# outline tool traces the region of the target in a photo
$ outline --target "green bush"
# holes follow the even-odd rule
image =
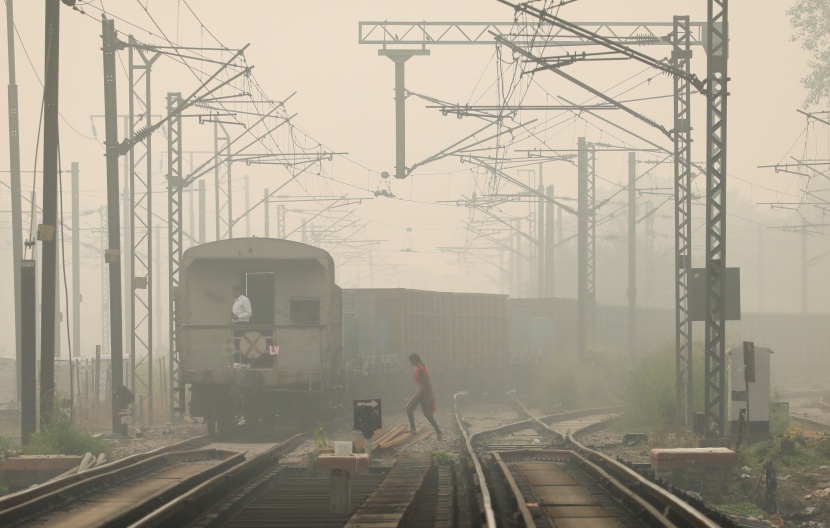
[[[657,352],[640,360],[629,373],[625,381],[623,401],[626,405],[625,413],[619,423],[621,427],[638,429],[657,428],[662,430],[671,429],[681,424],[676,407],[676,359],[674,346],[666,346]],[[695,350],[692,374],[694,392],[692,402],[692,409],[703,409],[703,355],[701,350]]]
[[[536,370],[535,392],[531,398],[530,403],[544,412],[549,413],[580,409],[613,405],[619,402],[625,379],[625,366],[623,360],[617,355],[598,350],[593,350],[584,358],[580,358],[574,353],[557,356]]]
[[[29,455],[47,455],[52,454],[75,455],[83,455],[88,452],[96,455],[104,452],[108,459],[112,460],[111,446],[103,439],[94,437],[86,432],[72,428],[69,418],[56,407],[53,413],[51,423],[48,428],[32,435],[29,445],[24,448],[23,453]]]

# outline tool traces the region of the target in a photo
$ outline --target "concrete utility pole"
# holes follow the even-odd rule
[[[552,298],[555,293],[555,265],[554,261],[555,253],[554,226],[554,185],[548,185],[546,189],[546,197],[548,202],[545,209],[545,263],[544,267],[545,283],[545,297]]]
[[[72,204],[72,297],[73,302],[72,315],[72,357],[80,357],[81,344],[80,343],[80,318],[82,295],[80,289],[80,270],[81,266],[80,257],[80,230],[79,219],[80,215],[79,204],[79,166],[77,162],[72,162],[71,166]]]
[[[264,199],[263,203],[264,211],[264,234],[265,238],[269,238],[270,234],[270,230],[269,227],[270,223],[269,196],[269,192],[268,188],[264,188]]]
[[[22,326],[21,283],[21,266],[23,255],[22,198],[21,193],[19,130],[18,95],[16,81],[13,0],[6,0],[9,81],[8,90],[9,114],[9,145],[12,222],[12,250],[14,289],[16,379],[16,387],[18,402],[21,397]]]
[[[655,306],[654,293],[654,264],[655,254],[654,249],[655,237],[654,221],[655,214],[652,202],[645,203],[645,254],[645,271],[646,281],[645,296],[646,306],[651,307]]]
[[[23,260],[21,264],[21,303],[23,347],[21,353],[21,376],[24,382],[19,389],[21,405],[21,432],[23,445],[28,445],[31,434],[35,433],[37,429],[37,318],[36,271],[35,260]]]
[[[243,183],[245,188],[244,199],[244,204],[246,213],[250,211],[250,196],[249,175],[245,175],[243,179]],[[246,229],[245,234],[246,238],[251,236],[251,221],[250,214],[245,214],[245,223]]]
[[[516,264],[515,268],[516,274],[516,279],[517,297],[526,297],[523,281],[523,271],[524,257],[522,251],[522,219],[515,219],[516,226],[515,227],[516,235],[515,242]]]
[[[584,137],[578,137],[578,197],[577,240],[577,287],[578,309],[577,342],[577,347],[579,355],[584,357],[586,350],[587,287],[587,166],[587,150]]]
[[[43,129],[43,223],[38,229],[38,237],[41,242],[42,259],[41,324],[41,388],[40,392],[41,422],[42,427],[48,427],[51,422],[55,392],[54,367],[56,340],[57,308],[56,304],[57,278],[57,243],[56,239],[58,186],[59,64],[59,53],[60,0],[46,0],[45,13],[45,63]]]
[[[637,213],[636,194],[636,170],[637,164],[635,152],[629,152],[628,157],[628,255],[628,358],[632,364],[636,359],[637,305],[636,270],[636,217]]]
[[[122,289],[120,241],[121,233],[119,203],[119,148],[117,122],[116,61],[115,54],[118,47],[117,36],[114,26],[114,21],[103,18],[102,24],[104,85],[106,166],[107,182],[107,192],[108,248],[105,254],[105,261],[109,267],[109,298],[111,373],[111,387],[113,395],[123,384],[123,337],[122,314]],[[112,409],[112,432],[117,435],[121,434],[121,418],[115,398],[111,398],[113,402]]]
[[[806,231],[802,231],[800,237],[801,274],[801,313],[808,313],[808,235]]]
[[[757,257],[758,273],[758,312],[761,313],[765,311],[765,298],[764,294],[766,286],[764,280],[765,275],[764,246],[764,226],[758,223],[758,253]]]
[[[207,242],[206,237],[206,189],[204,180],[199,180],[198,188],[199,198],[199,243],[203,244]]]
[[[546,254],[545,247],[545,224],[546,220],[545,211],[545,189],[543,185],[542,170],[542,162],[539,165],[539,178],[538,187],[539,195],[538,199],[537,230],[537,297],[541,298],[545,297],[546,290],[545,259]]]

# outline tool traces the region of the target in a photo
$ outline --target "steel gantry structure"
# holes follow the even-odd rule
[[[152,135],[148,135],[144,141],[137,141],[129,152],[129,185],[130,197],[129,206],[132,249],[129,254],[131,274],[128,285],[131,292],[129,359],[130,371],[129,386],[138,399],[140,391],[146,394],[148,423],[152,426],[154,405],[153,382],[153,266],[152,162]],[[151,74],[153,65],[162,53],[143,47],[130,35],[128,39],[129,113],[129,138],[134,139],[139,132],[152,126]],[[137,412],[132,412],[132,424],[136,423]]]
[[[692,59],[690,21],[688,16],[675,16],[673,23],[671,60],[674,67],[685,72],[686,76],[673,75],[674,101],[674,124],[673,133],[675,225],[674,237],[675,241],[675,327],[676,349],[676,400],[678,417],[688,425],[692,422],[692,320],[689,309],[689,271],[692,267],[691,224],[691,85],[689,81],[691,60]]]
[[[674,53],[671,63],[659,61],[601,35],[526,4],[514,4],[504,0],[498,0],[520,12],[527,13],[566,31],[646,64],[686,82],[675,86],[676,99],[686,99],[675,103],[675,131],[682,137],[674,137],[676,149],[687,155],[675,173],[675,184],[686,188],[676,189],[674,194],[684,199],[677,205],[676,223],[677,255],[676,268],[685,267],[685,273],[681,280],[681,271],[676,272],[677,292],[688,291],[687,277],[690,253],[680,254],[691,235],[684,220],[690,214],[686,190],[690,179],[689,142],[689,99],[687,95],[693,87],[707,96],[706,165],[706,302],[704,407],[707,424],[705,435],[709,438],[723,439],[725,432],[726,411],[725,392],[725,357],[726,181],[728,50],[728,0],[708,0],[707,19],[704,43],[707,55],[707,79],[702,81],[689,71],[688,64],[691,54],[686,50],[701,40],[689,34],[692,24],[688,19],[674,19],[671,38]],[[678,375],[690,375],[690,325],[687,309],[687,299],[680,296],[677,302],[677,334],[681,332],[680,325],[684,323],[684,335],[678,337],[678,342],[684,339],[685,357],[678,356],[677,362],[685,364],[682,373],[678,367]],[[686,413],[688,396],[687,392],[682,397]]]
[[[405,120],[405,62],[415,55],[429,55],[428,47],[439,45],[494,45],[496,41],[520,48],[531,46],[568,47],[610,45],[634,58],[647,57],[653,66],[669,74],[672,68],[626,47],[630,45],[671,45],[670,34],[673,27],[671,22],[644,23],[584,22],[564,27],[547,19],[531,22],[446,22],[360,21],[358,43],[379,46],[378,55],[389,57],[395,64],[396,151],[395,178],[406,178],[415,167],[406,167]],[[690,23],[690,42],[694,45],[703,43],[704,23]],[[581,32],[574,32],[574,28],[589,28]],[[513,4],[502,2],[517,9]]]
[[[707,73],[706,160],[706,296],[705,349],[705,411],[707,423],[706,436],[718,439],[726,435],[725,335],[726,325],[725,299],[726,243],[727,112],[728,80],[728,0],[708,0],[706,35]]]
[[[182,218],[183,185],[182,156],[182,113],[184,102],[180,93],[167,93],[167,111],[170,118],[167,123],[168,159],[167,187],[168,193],[168,243],[169,261],[168,284],[169,290],[168,297],[169,331],[168,336],[169,354],[168,358],[169,364],[170,415],[171,420],[178,415],[183,416],[185,403],[185,387],[181,377],[176,322],[178,318],[176,296],[180,282],[180,269],[183,253]]]

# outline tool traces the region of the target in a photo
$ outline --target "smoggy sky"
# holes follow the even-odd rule
[[[393,64],[372,46],[358,45],[358,21],[510,21],[514,11],[494,0],[348,1],[325,0],[316,2],[188,0],[187,4],[173,0],[91,1],[82,6],[86,15],[62,8],[61,43],[61,150],[63,167],[76,160],[81,166],[81,211],[97,210],[105,201],[103,146],[93,138],[90,116],[103,114],[100,8],[116,16],[116,30],[144,41],[164,44],[160,32],[175,42],[197,46],[216,46],[211,33],[231,49],[251,43],[245,54],[257,80],[274,100],[298,92],[287,105],[298,126],[333,151],[349,153],[324,166],[326,181],[291,192],[319,194],[340,193],[365,200],[354,211],[355,218],[370,224],[360,236],[381,242],[373,256],[376,273],[372,285],[471,291],[503,291],[491,266],[479,262],[475,268],[456,265],[458,256],[438,249],[465,245],[470,211],[448,203],[477,190],[469,165],[452,158],[421,167],[409,180],[390,182],[397,199],[369,199],[381,183],[378,173],[394,170]],[[730,264],[753,266],[742,259],[757,239],[758,222],[764,225],[801,224],[797,212],[758,205],[762,201],[798,202],[799,178],[755,167],[804,153],[805,118],[796,112],[806,96],[799,80],[807,73],[808,55],[793,41],[786,11],[793,2],[732,2],[728,163],[730,200],[742,204],[740,218],[729,218],[729,232],[736,242],[729,254]],[[407,89],[450,102],[498,104],[493,46],[433,46],[429,57],[414,57],[407,65]],[[579,0],[561,9],[559,15],[570,21],[670,21],[674,14],[689,14],[693,21],[705,21],[705,1],[631,0]],[[482,123],[442,116],[417,98],[408,99],[407,163],[420,161],[470,133]],[[635,79],[612,92],[627,100],[671,94],[671,79],[633,61],[579,64],[567,71],[599,89],[609,89],[627,78]],[[41,168],[35,153],[41,88],[18,39],[16,59],[20,101],[22,169]],[[637,145],[637,141],[594,120],[571,120],[554,129],[537,131],[550,146],[573,149],[580,134],[592,140]],[[43,3],[19,0],[15,3],[17,27],[38,75],[43,71]],[[154,83],[155,109],[161,114],[166,91],[191,92],[196,86],[195,76],[182,66],[160,58]],[[553,104],[552,95],[585,102],[590,96],[549,72],[539,72],[525,102]],[[99,312],[100,255],[85,249],[82,283],[90,286],[82,314],[94,320]],[[622,153],[602,158],[598,198],[618,192],[627,177]],[[252,200],[285,181],[288,173],[277,167],[236,170],[234,178],[249,175]],[[545,166],[545,183],[556,184],[558,196],[575,197],[576,168],[566,163]],[[694,160],[704,160],[704,97],[694,96]],[[601,114],[670,149],[669,139],[617,111]],[[671,99],[657,98],[634,106],[671,129]],[[343,286],[369,286],[368,263],[344,265],[337,274]],[[184,150],[212,150],[212,132],[189,121]],[[9,192],[0,188],[0,243],[10,249]],[[807,138],[807,154],[827,158],[828,134],[815,126]],[[97,242],[98,215],[84,216],[82,240]],[[670,219],[657,222],[659,247],[669,250],[672,244]],[[668,164],[643,185],[658,189],[671,184]],[[126,110],[126,79],[119,64],[119,110]],[[160,215],[165,216],[162,165],[156,180]],[[0,274],[11,288],[11,257],[0,259]],[[693,71],[705,78],[705,55],[696,48]],[[251,234],[262,234],[262,210],[251,213]],[[208,180],[208,234],[213,232],[212,180]],[[668,47],[641,48],[658,59],[670,53]],[[552,119],[553,113],[522,114],[523,121]],[[700,230],[695,238],[696,264],[701,262],[703,238]],[[10,335],[11,317],[0,322],[0,335]],[[827,242],[817,235],[813,252],[824,253]],[[536,174],[512,172],[516,176],[535,184]],[[24,173],[24,194],[32,189],[31,173]],[[0,145],[8,145],[7,128],[0,126]],[[241,209],[243,189],[240,178],[235,203]],[[702,221],[703,207],[695,206],[695,227]],[[641,199],[660,204],[665,198],[650,194]],[[103,121],[97,119],[94,132],[103,139]],[[8,166],[8,148],[1,148],[3,170]],[[161,162],[164,141],[158,140],[155,155]],[[6,97],[0,98],[0,114],[7,118]],[[695,181],[696,193],[706,191],[702,177]],[[518,205],[504,213],[519,216],[523,210]],[[7,83],[7,68],[0,68],[0,82]],[[97,333],[97,323],[84,323],[91,333]],[[201,27],[187,7],[197,13],[205,27]],[[517,188],[503,187],[501,192],[516,192]],[[669,218],[671,205],[660,211]],[[504,52],[501,58],[509,62],[512,54]]]

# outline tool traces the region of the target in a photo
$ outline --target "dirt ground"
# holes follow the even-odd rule
[[[822,427],[814,427],[791,420],[782,437],[757,443],[738,451],[738,463],[727,495],[722,503],[712,505],[725,512],[747,519],[761,521],[771,526],[798,527],[830,527],[830,426],[825,433]],[[625,446],[622,442],[624,432],[611,429],[583,436],[583,442],[607,454],[635,463],[650,463],[650,450],[659,447],[696,447],[694,438],[682,433],[676,434],[662,432],[651,436],[646,444]],[[763,466],[766,460],[773,460],[778,482],[776,499],[778,514],[771,514],[765,510],[766,487]],[[791,453],[781,449],[782,439],[793,447]],[[796,417],[800,411],[797,406],[795,411]],[[830,421],[830,413],[825,420]]]

